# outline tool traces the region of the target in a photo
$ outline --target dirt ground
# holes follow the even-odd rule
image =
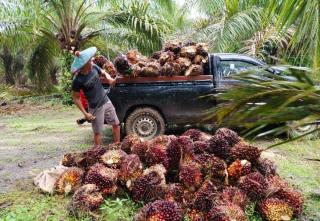
[[[91,138],[91,125],[87,123],[83,126],[78,126],[75,120],[82,116],[79,111],[73,107],[69,107],[57,106],[53,107],[40,105],[37,107],[29,108],[5,115],[0,116],[0,180],[0,193],[6,192],[17,187],[22,188],[31,185],[31,179],[42,170],[52,167],[58,164],[64,153],[71,151],[79,151],[88,148],[92,145]],[[104,134],[105,134],[104,142],[107,143],[111,141],[111,130],[107,127]]]

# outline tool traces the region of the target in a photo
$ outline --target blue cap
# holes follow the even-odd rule
[[[79,56],[76,56],[71,66],[71,72],[74,73],[80,70],[96,53],[97,49],[96,47],[91,47],[86,49],[82,51],[81,51]]]

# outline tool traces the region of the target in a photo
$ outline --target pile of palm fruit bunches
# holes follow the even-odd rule
[[[131,50],[125,55],[120,55],[114,59],[113,63],[109,61],[102,55],[95,56],[94,62],[99,66],[105,69],[111,76],[115,76],[118,72],[121,76],[128,77],[147,77],[170,76],[196,76],[204,74],[208,68],[208,47],[205,43],[185,42],[186,43],[178,42],[168,42],[161,51],[153,53],[149,58],[142,55],[137,50]]]
[[[135,135],[129,135],[120,143],[111,144],[106,147],[96,147],[81,153],[65,153],[61,163],[68,168],[59,178],[55,186],[56,193],[66,195],[73,194],[70,204],[70,211],[75,215],[89,212],[98,213],[99,208],[107,197],[117,197],[130,196],[133,201],[142,203],[144,205],[134,217],[135,221],[179,221],[184,219],[195,221],[244,221],[249,220],[245,212],[248,206],[256,205],[255,210],[266,220],[271,221],[290,220],[301,215],[303,208],[303,199],[302,195],[277,174],[275,166],[271,161],[260,157],[261,149],[251,145],[245,141],[235,132],[226,128],[221,128],[211,135],[196,129],[187,130],[181,136],[167,135],[162,135],[148,141],[143,141]]]

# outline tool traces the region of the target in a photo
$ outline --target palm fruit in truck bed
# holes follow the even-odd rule
[[[55,184],[55,190],[58,194],[62,194],[66,195],[70,193],[72,193],[80,187],[82,183],[82,179],[84,174],[84,171],[81,169],[76,167],[72,167],[70,168],[69,168],[61,174]]]
[[[181,57],[180,57],[176,59],[175,62],[180,65],[181,70],[181,74],[184,75],[185,72],[192,64],[191,60],[187,58]]]
[[[161,200],[157,200],[157,201],[149,203],[142,208],[138,214],[134,217],[134,221],[182,221],[183,219],[183,211],[181,207],[177,203],[173,201]]]
[[[124,76],[130,76],[131,72],[132,72],[132,68],[126,56],[120,55],[116,57],[114,61],[114,65],[118,73],[119,73]]]
[[[191,65],[187,70],[186,69],[185,76],[198,76],[202,74],[203,74],[203,67],[200,65]]]
[[[160,64],[156,61],[152,61],[154,62],[148,62],[146,66],[142,68],[140,75],[140,76],[145,77],[156,77],[160,76]]]
[[[182,42],[167,42],[164,47],[164,51],[170,51],[176,54],[179,54],[181,50],[182,46]]]
[[[159,62],[162,67],[166,62],[172,62],[174,61],[176,57],[174,53],[170,51],[165,51],[167,52],[162,52],[158,61],[159,61]]]

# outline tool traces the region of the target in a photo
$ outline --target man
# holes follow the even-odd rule
[[[79,109],[84,115],[86,119],[92,123],[92,127],[94,134],[94,144],[97,146],[102,144],[102,134],[104,123],[105,121],[112,126],[114,142],[120,142],[120,127],[118,118],[116,114],[115,109],[113,105],[107,96],[105,91],[101,83],[99,78],[99,74],[104,75],[111,87],[115,84],[115,79],[111,78],[109,74],[102,69],[101,69],[96,65],[91,62],[97,50],[95,47],[92,47],[80,52],[78,50],[75,54],[76,56],[73,63],[71,67],[72,73],[76,73],[72,83],[72,94],[73,100]],[[85,96],[88,101],[89,105],[89,109],[88,113],[82,105],[80,98],[80,90],[83,90]]]

